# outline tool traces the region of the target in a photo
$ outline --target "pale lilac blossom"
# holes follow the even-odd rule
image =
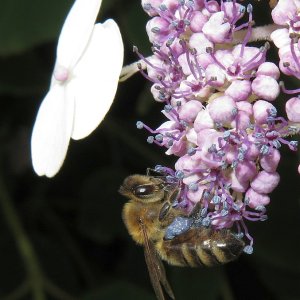
[[[166,176],[170,182],[179,186],[178,206],[189,212],[199,202],[201,207],[200,211],[202,226],[209,226],[219,229],[235,227],[239,236],[244,235],[248,243],[244,251],[252,254],[254,241],[246,226],[246,221],[263,221],[267,220],[266,207],[270,201],[270,194],[278,185],[280,177],[277,171],[281,156],[280,149],[284,145],[293,151],[297,151],[297,142],[288,138],[299,131],[294,124],[300,121],[300,100],[295,97],[288,101],[286,105],[288,120],[278,115],[275,104],[280,92],[280,70],[284,73],[300,78],[300,70],[298,42],[294,35],[298,28],[299,1],[288,1],[289,5],[280,0],[273,12],[274,21],[287,27],[275,30],[271,36],[279,50],[281,63],[280,68],[267,60],[268,43],[258,47],[249,45],[253,30],[252,5],[245,7],[235,1],[143,1],[143,7],[148,14],[155,17],[147,23],[147,31],[153,44],[153,54],[151,58],[145,58],[135,49],[136,53],[147,65],[147,72],[141,69],[142,74],[153,83],[151,90],[155,99],[163,103],[164,107],[163,113],[168,120],[156,129],[150,128],[139,120],[136,127],[145,129],[151,134],[147,141],[166,148],[166,154],[176,156],[175,170],[157,165],[156,170]],[[238,43],[232,43],[238,33],[243,30],[243,39]]]

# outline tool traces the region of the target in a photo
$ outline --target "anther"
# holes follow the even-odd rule
[[[244,247],[243,251],[247,254],[249,254],[249,255],[253,253],[253,247],[249,245],[248,245]]]
[[[179,179],[183,179],[184,177],[184,172],[181,170],[177,170],[175,173],[175,177]]]
[[[144,125],[141,121],[137,121],[136,125],[137,129],[143,129]]]
[[[163,141],[163,135],[162,134],[158,134],[155,136],[155,140],[157,140],[159,142]]]
[[[211,219],[208,217],[204,218],[202,221],[202,225],[206,227],[208,227],[211,223]]]
[[[191,185],[190,183],[188,187],[189,189],[190,190],[194,192],[198,190],[198,184],[196,183],[191,183]]]
[[[147,141],[150,145],[151,144],[154,142],[154,137],[152,136],[148,136]]]

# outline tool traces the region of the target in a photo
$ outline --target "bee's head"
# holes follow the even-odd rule
[[[126,197],[133,200],[146,203],[155,202],[162,200],[164,196],[165,190],[164,192],[165,182],[163,179],[156,177],[152,176],[140,175],[131,175],[125,179],[119,190],[120,193]]]

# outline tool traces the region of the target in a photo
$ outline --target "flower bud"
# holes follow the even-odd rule
[[[256,191],[251,188],[249,188],[246,193],[244,197],[249,199],[249,203],[248,204],[251,208],[255,209],[257,207],[261,206],[265,206],[269,204],[270,202],[270,197],[267,195],[261,193],[257,193]]]
[[[254,190],[258,193],[265,194],[271,193],[275,188],[278,184],[280,180],[280,176],[277,172],[269,173],[265,171],[260,171],[250,184],[253,190]]]
[[[278,82],[273,78],[269,76],[261,75],[259,75],[254,79],[252,83],[252,87],[253,93],[254,93],[260,98],[262,98],[269,101],[274,101],[278,96],[280,92],[280,90]]]
[[[277,149],[273,149],[269,154],[262,156],[261,161],[260,159],[260,164],[263,169],[268,172],[275,172],[278,166],[278,164],[280,160],[280,153]]]
[[[289,120],[293,122],[300,122],[300,100],[298,97],[294,97],[292,98],[286,102],[286,106],[285,107],[287,115]]]
[[[226,89],[225,94],[225,95],[229,96],[235,100],[236,101],[240,101],[247,100],[247,99],[250,95],[252,91],[251,88],[251,82],[247,80],[234,80],[228,88]]]
[[[227,124],[229,123],[235,118],[236,114],[237,107],[235,102],[231,97],[227,96],[220,96],[222,97],[215,98],[212,102],[208,104],[207,108],[211,117],[214,122],[223,124]]]
[[[269,110],[274,109],[276,108],[270,103],[266,101],[262,100],[259,100],[255,102],[253,106],[254,117],[255,121],[259,124],[264,124],[269,116]]]
[[[280,71],[278,67],[274,63],[270,62],[265,62],[259,66],[257,72],[256,71],[256,76],[263,75],[271,77],[275,79],[276,80],[278,80],[280,76]]]

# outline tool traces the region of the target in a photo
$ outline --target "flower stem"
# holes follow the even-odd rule
[[[37,257],[33,247],[26,233],[23,228],[19,218],[7,191],[1,175],[0,176],[0,205],[3,211],[4,217],[10,230],[14,237],[16,244],[24,263],[28,276],[28,281],[30,289],[32,292],[32,299],[37,300],[46,300],[45,293],[43,287],[43,273],[39,265]]]

